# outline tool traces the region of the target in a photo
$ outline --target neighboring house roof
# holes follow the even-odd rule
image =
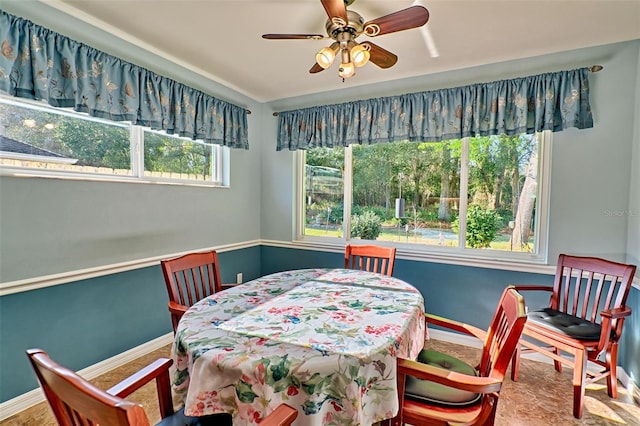
[[[0,135],[0,151],[32,155],[45,156],[65,158],[64,156],[41,148],[32,145],[27,143],[22,142]]]
[[[77,162],[79,160],[66,157],[66,156],[43,149],[24,142],[22,142],[0,135],[0,157],[9,158],[17,158],[43,161],[68,163],[72,164]]]

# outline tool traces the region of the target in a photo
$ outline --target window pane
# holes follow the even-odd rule
[[[2,118],[0,156],[3,165],[58,170],[76,172],[131,175],[130,142],[130,132],[128,124],[120,124],[103,121],[68,112],[27,104],[18,104],[2,100],[0,104],[0,114]]]
[[[460,140],[438,143],[427,143],[405,142],[353,147],[353,199],[351,231],[353,237],[391,241],[414,244],[457,247],[457,235],[452,229],[451,223],[457,215],[459,206]],[[368,229],[376,227],[372,213],[378,218],[382,224],[379,235],[369,234]],[[403,211],[396,211],[397,199],[402,199],[404,207]]]
[[[306,151],[305,158],[304,184],[305,188],[304,212],[303,216],[305,221],[304,235],[315,236],[341,237],[343,220],[344,168],[345,148],[315,148]]]
[[[537,198],[538,142],[536,135],[523,134],[518,136],[494,136],[470,138],[469,143],[469,184],[466,235],[466,248],[488,248],[497,250],[534,252],[535,230],[535,214]]]
[[[144,162],[145,168],[144,175],[152,177],[189,180],[208,181],[214,181],[215,147],[188,139],[151,131],[144,131]]]

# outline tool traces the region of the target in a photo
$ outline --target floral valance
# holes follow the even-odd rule
[[[570,70],[453,88],[307,108],[279,113],[277,150],[287,149],[291,150],[403,141],[440,141],[467,137],[503,134],[510,135],[550,130],[555,132],[572,127],[580,129],[594,127],[589,101],[588,68]]]
[[[118,121],[127,121],[181,136],[236,148],[248,149],[247,113],[246,109],[218,99],[180,83],[97,50],[28,21],[0,11],[0,90],[12,96],[42,100],[55,107],[66,107],[98,117]]]

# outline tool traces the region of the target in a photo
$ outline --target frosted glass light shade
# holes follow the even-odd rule
[[[351,77],[356,74],[355,73],[355,68],[353,62],[348,62],[350,63],[341,63],[340,65],[339,72],[339,76],[343,78],[347,78]]]
[[[357,45],[352,48],[350,52],[351,58],[353,62],[356,67],[360,67],[366,64],[369,60],[370,56],[370,52],[363,45]]]
[[[330,47],[323,47],[316,55],[316,61],[318,65],[325,69],[331,66],[331,65],[335,59],[336,55],[336,51]]]

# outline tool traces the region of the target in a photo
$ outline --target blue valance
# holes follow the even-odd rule
[[[511,135],[549,130],[556,132],[571,127],[582,129],[594,127],[589,101],[588,68],[549,73],[527,77],[432,91],[307,108],[279,113],[277,150],[290,150],[344,146],[352,144],[370,144],[401,141],[440,141],[468,137],[504,134]]]
[[[92,48],[21,18],[10,15],[0,10],[0,40],[1,44],[0,69],[0,89],[12,96],[42,100],[55,107],[68,107],[90,115],[115,121],[127,121],[181,136],[236,148],[248,149],[247,113],[246,109],[215,98],[202,92]]]

